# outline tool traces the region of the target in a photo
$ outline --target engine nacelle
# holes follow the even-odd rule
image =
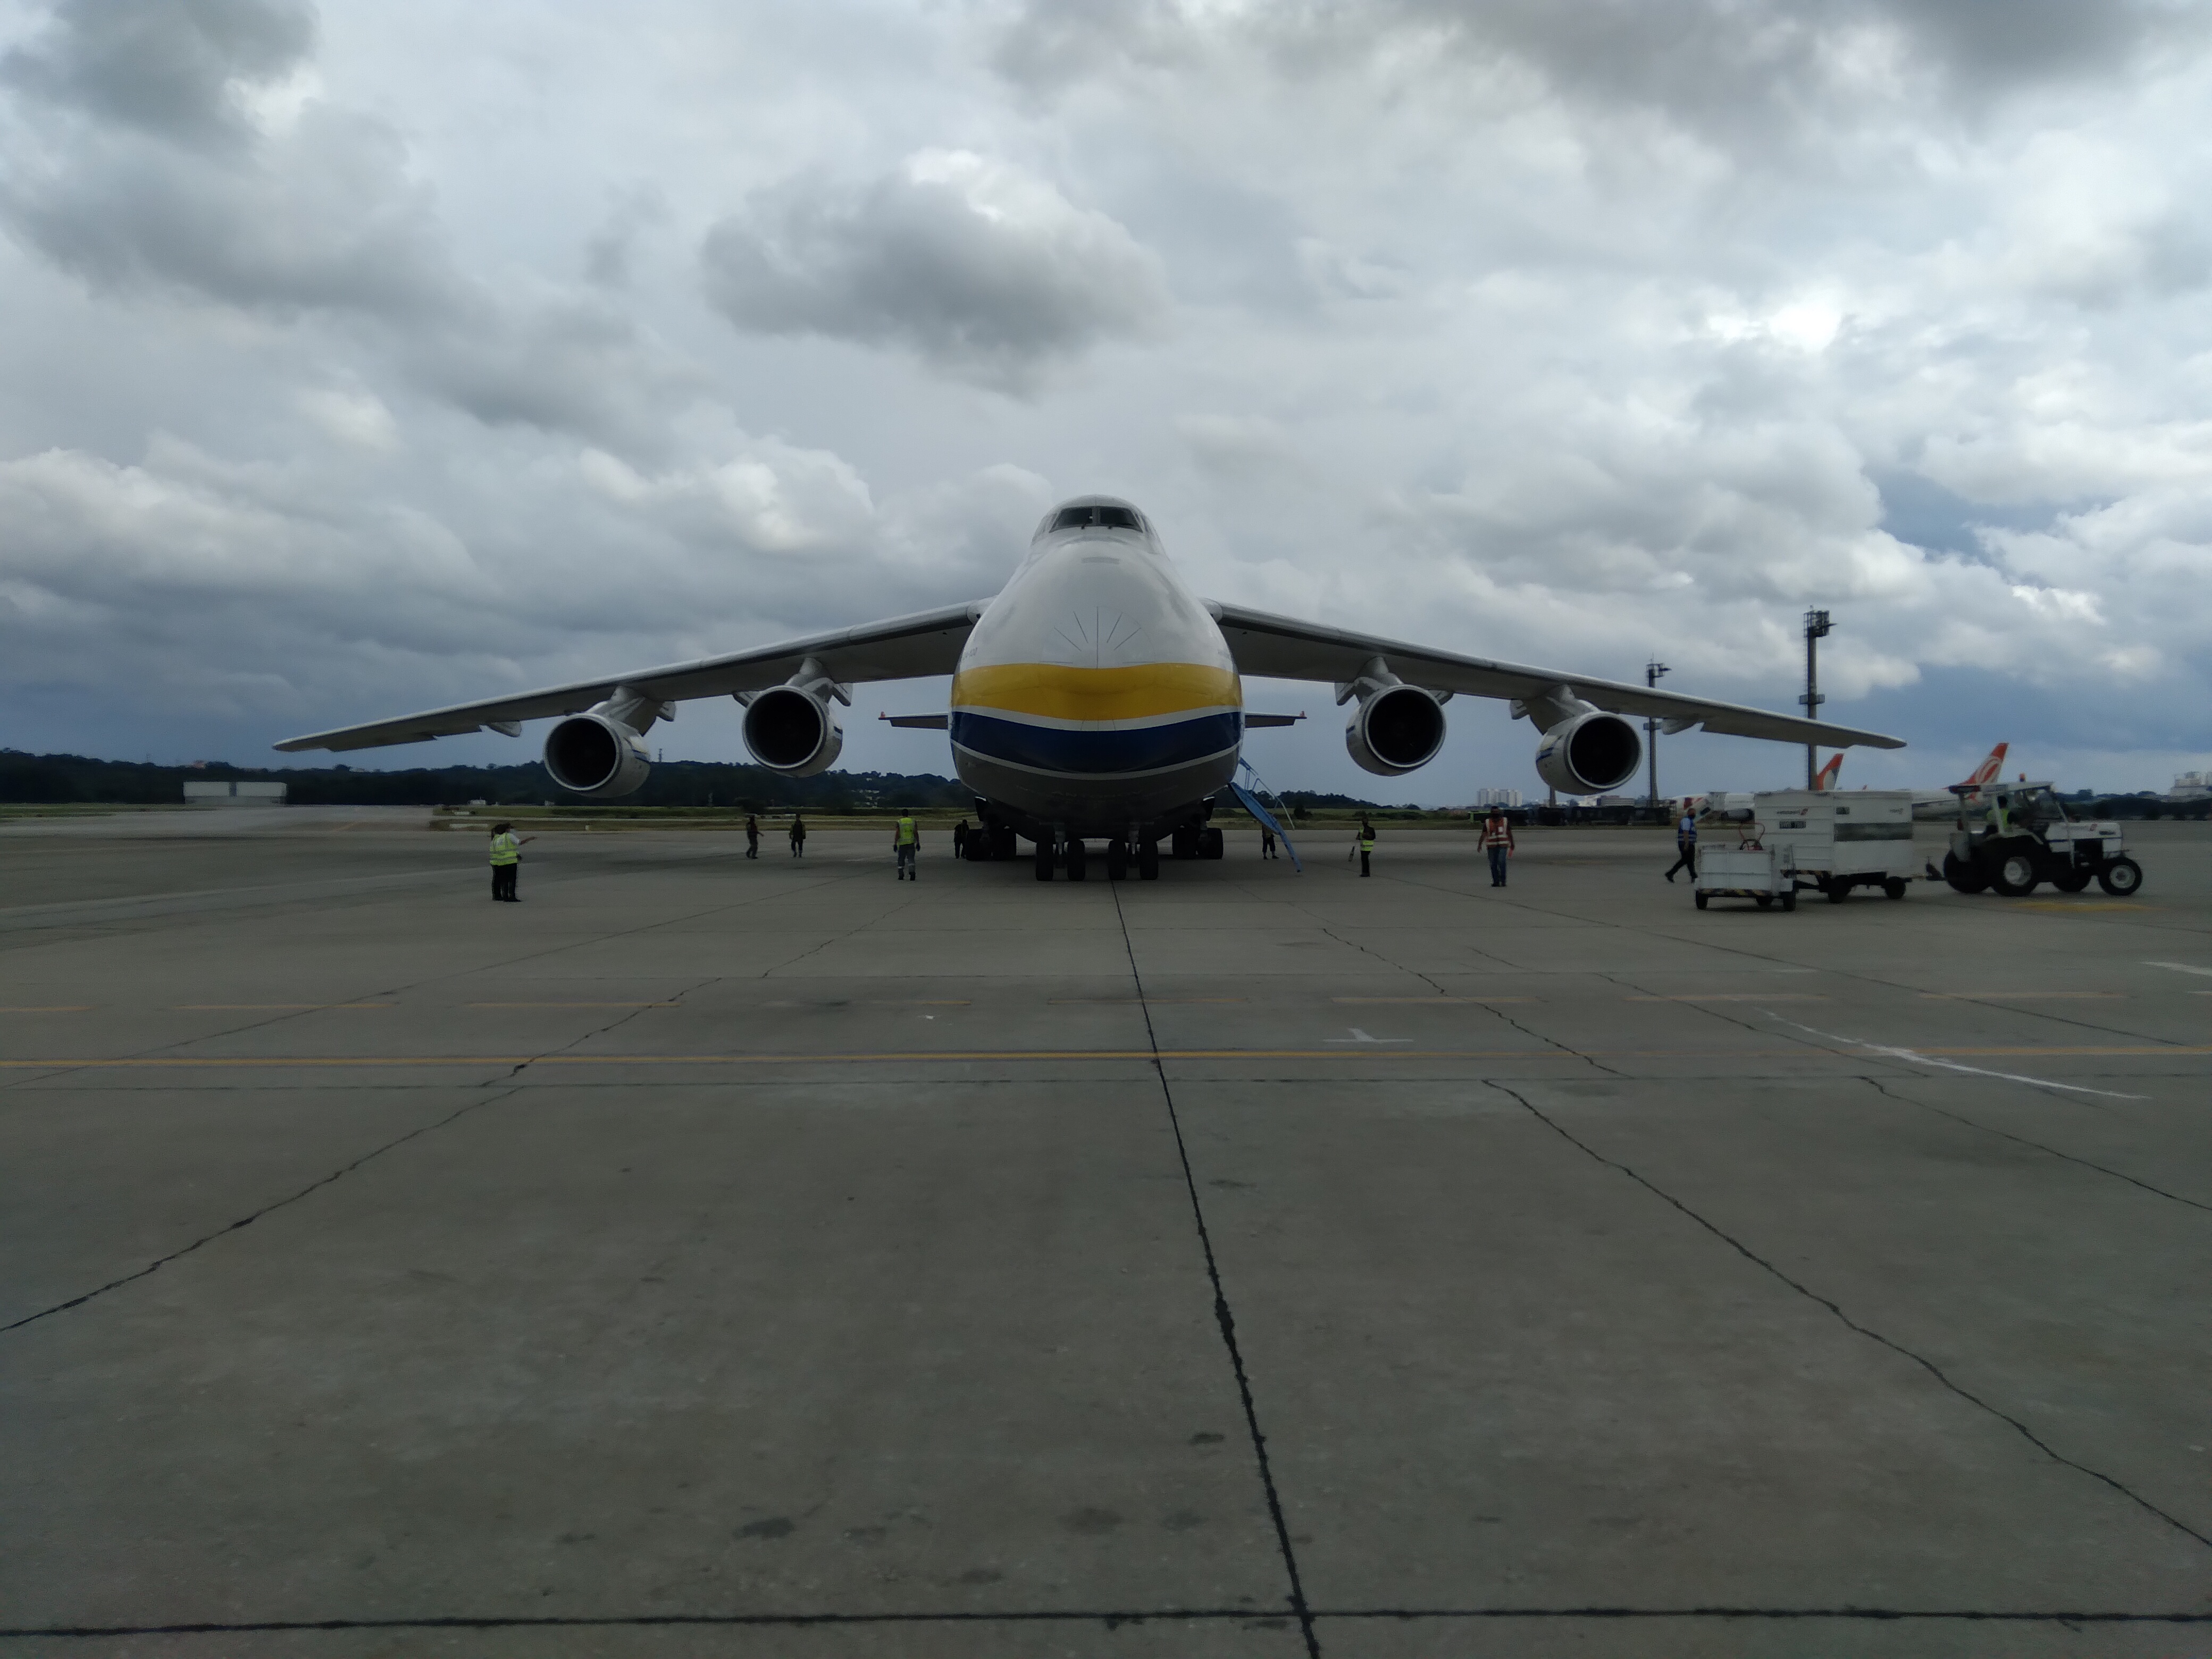
[[[647,779],[650,769],[647,750],[641,735],[619,721],[597,713],[585,713],[560,720],[547,735],[543,763],[557,785],[568,792],[591,798],[622,797],[635,793]]]
[[[1617,714],[1592,710],[1555,725],[1544,733],[1535,757],[1536,770],[1549,787],[1571,794],[1585,795],[1611,792],[1633,777],[1643,759],[1643,742],[1632,722]]]
[[[842,741],[842,725],[832,701],[811,689],[785,684],[751,696],[743,720],[743,735],[746,746],[759,765],[789,777],[810,777],[828,769],[840,757]]]
[[[1355,763],[1373,775],[1396,775],[1417,769],[1434,758],[1443,744],[1447,726],[1438,698],[1420,687],[1400,684],[1362,697],[1346,726],[1346,746]]]

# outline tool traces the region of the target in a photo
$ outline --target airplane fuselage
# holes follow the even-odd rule
[[[1025,559],[974,625],[952,683],[948,723],[955,767],[961,779],[1023,836],[1148,839],[1200,813],[1202,802],[1228,785],[1236,768],[1243,730],[1243,690],[1233,658],[1211,612],[1187,585],[1135,509],[1110,497],[1084,497],[1057,508],[1040,527]]]

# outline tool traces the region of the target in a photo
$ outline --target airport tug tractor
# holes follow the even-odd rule
[[[2049,782],[2021,781],[2010,785],[1952,785],[1959,801],[1958,821],[1940,872],[1930,867],[1960,893],[1974,894],[1989,889],[2006,896],[2026,896],[2045,881],[2063,893],[2081,893],[2094,878],[2109,896],[2130,896],[2142,886],[2142,871],[2127,853],[2122,831],[2117,821],[2082,822],[2071,819]]]

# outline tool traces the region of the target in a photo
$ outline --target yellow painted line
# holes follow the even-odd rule
[[[0,1006],[0,1013],[51,1013],[93,1011],[94,1005],[53,1005],[41,1006]]]
[[[1082,668],[1049,664],[1029,663],[973,666],[954,676],[949,702],[953,709],[994,710],[1070,721],[1118,721],[1242,706],[1241,683],[1234,671],[1193,663],[1164,663],[1113,668]]]
[[[295,1003],[252,1004],[178,1005],[175,1011],[188,1012],[279,1012],[323,1011],[344,1008],[389,1008],[398,1006],[391,1002],[380,1001],[339,1004],[299,1004]]]
[[[1920,993],[1922,999],[1931,1000],[2014,1000],[2066,999],[2070,1000],[2098,999],[2112,1000],[2123,998],[2126,994],[2108,992],[2059,990],[2049,991],[1941,993]]]
[[[0,1069],[302,1068],[483,1066],[740,1066],[947,1062],[1030,1062],[1077,1060],[1239,1060],[1273,1059],[1431,1060],[1864,1060],[1863,1052],[1801,1047],[1735,1050],[1572,1051],[1554,1049],[1427,1050],[1358,1047],[1317,1049],[1153,1049],[891,1051],[823,1054],[592,1054],[406,1056],[204,1056],[0,1060]],[[2039,1058],[2113,1056],[2191,1057],[2212,1054],[2212,1045],[2112,1045],[2108,1046],[1923,1048],[1912,1052],[1924,1055]]]
[[[1632,1002],[1648,1003],[1749,1002],[1761,1003],[1824,1001],[1831,999],[1822,995],[1796,994],[1738,993],[1735,994],[1691,994],[1668,995],[1631,995],[1625,999]]]
[[[1534,1002],[1536,999],[1522,996],[1488,997],[1456,997],[1438,995],[1424,997],[1333,997],[1332,1002],[1341,1005],[1373,1006],[1492,1005],[1498,1004],[1523,1004]]]

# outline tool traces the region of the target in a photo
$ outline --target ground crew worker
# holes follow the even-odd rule
[[[1262,856],[1266,859],[1275,859],[1278,855],[1275,849],[1276,839],[1273,830],[1263,824],[1261,828],[1262,848]]]
[[[1678,859],[1665,873],[1669,883],[1674,882],[1675,872],[1686,868],[1695,876],[1695,856],[1697,843],[1696,822],[1690,799],[1685,798],[1683,810],[1677,824]]]
[[[969,832],[968,822],[964,817],[957,822],[952,832],[952,845],[956,861],[966,857],[966,846]]]
[[[1483,825],[1480,843],[1486,854],[1493,888],[1507,885],[1507,861],[1515,847],[1512,828],[1502,808],[1493,807]]]
[[[521,846],[536,837],[518,838],[513,834],[511,823],[501,822],[492,826],[489,846],[493,900],[500,902],[519,902],[516,890]]]
[[[1990,834],[1991,838],[2003,838],[2010,834],[2010,799],[2008,793],[1998,793],[1990,809]]]
[[[745,855],[748,859],[757,860],[760,831],[757,815],[749,812],[745,825],[745,833],[747,840],[747,850]]]
[[[805,842],[807,832],[801,816],[795,811],[788,834],[792,857],[803,858]]]
[[[1359,875],[1364,878],[1370,875],[1370,859],[1375,845],[1376,833],[1371,824],[1363,817],[1357,842],[1360,866]]]
[[[894,837],[897,879],[918,879],[916,860],[918,850],[918,827],[911,811],[902,811],[896,822]]]

